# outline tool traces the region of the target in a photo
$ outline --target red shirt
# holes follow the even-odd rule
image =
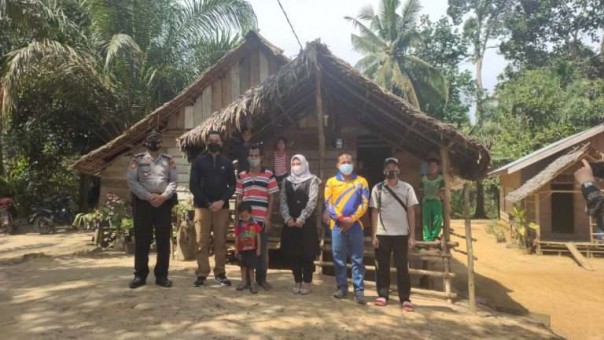
[[[252,219],[251,218],[249,222],[241,221],[238,222],[234,229],[235,236],[239,240],[238,245],[238,251],[256,250],[258,246],[256,240],[257,242],[257,236],[261,231],[261,227],[257,222]]]
[[[242,202],[249,202],[252,206],[252,215],[255,220],[263,223],[267,216],[269,196],[272,194],[279,191],[278,185],[272,172],[268,170],[263,170],[256,174],[251,174],[245,171],[240,173],[236,186],[236,194],[242,195]]]

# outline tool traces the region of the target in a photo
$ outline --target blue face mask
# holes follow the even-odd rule
[[[338,168],[340,172],[344,175],[350,175],[353,171],[353,165],[351,164],[343,164],[338,167]]]

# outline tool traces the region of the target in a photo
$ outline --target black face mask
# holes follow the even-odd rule
[[[220,152],[222,147],[221,146],[219,143],[211,143],[207,145],[208,150],[212,153],[216,153]]]
[[[389,171],[385,171],[385,174],[388,179],[394,179],[398,177],[399,171],[397,170],[393,170]]]
[[[160,148],[160,142],[156,141],[149,141],[148,143],[147,141],[147,146],[148,150],[155,152],[159,150]]]

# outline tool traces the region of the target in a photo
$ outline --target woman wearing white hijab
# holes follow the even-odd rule
[[[281,251],[289,261],[295,279],[294,294],[300,294],[305,295],[310,293],[315,259],[319,251],[318,233],[316,227],[315,210],[319,193],[320,178],[310,173],[308,162],[303,155],[297,154],[291,158],[291,174],[282,182],[280,208],[285,224],[282,231],[281,242]]]

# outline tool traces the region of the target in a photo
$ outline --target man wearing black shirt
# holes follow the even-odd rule
[[[213,233],[215,256],[214,274],[217,282],[223,286],[230,286],[231,282],[226,277],[225,267],[226,257],[226,238],[229,220],[229,199],[233,196],[236,186],[235,170],[231,160],[221,154],[222,148],[222,139],[220,133],[216,131],[210,131],[206,138],[207,152],[197,157],[192,164],[190,178],[190,189],[193,194],[195,211],[195,223],[197,244],[199,248],[197,256],[198,268],[196,272],[197,278],[194,283],[195,287],[203,286],[207,277],[210,273],[209,256],[210,234]]]

